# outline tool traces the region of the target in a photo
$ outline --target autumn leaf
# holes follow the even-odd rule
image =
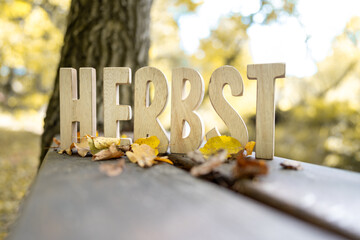
[[[203,155],[199,150],[194,150],[196,151],[189,152],[188,151],[187,156],[194,162],[198,164],[204,163],[206,160]]]
[[[286,161],[281,162],[280,164],[283,169],[296,170],[302,170],[302,167],[300,163],[299,162],[284,160]]]
[[[54,144],[56,144],[56,147],[60,147],[61,143],[59,140],[54,137],[53,140]]]
[[[227,150],[228,156],[230,158],[231,154],[235,154],[239,152],[239,151],[243,149],[241,144],[237,139],[227,136],[217,136],[209,139],[202,149],[200,149],[200,151],[204,156],[208,156],[214,154],[221,149],[223,149]]]
[[[87,134],[88,145],[89,143],[90,150],[93,155],[97,153],[103,149],[109,148],[112,143],[115,143],[115,145],[120,145],[120,141],[122,141],[118,138],[114,138],[100,137],[92,137],[88,135]]]
[[[247,143],[245,147],[246,152],[246,156],[252,155],[253,150],[255,146],[255,142],[253,141],[251,141]]]
[[[87,137],[84,137],[80,138],[80,143],[73,143],[75,148],[76,148],[78,153],[81,157],[85,157],[89,152],[90,154],[90,148],[88,142]]]
[[[72,150],[75,146],[73,142],[69,147],[70,148],[64,149],[62,149],[57,152],[60,154],[67,153],[68,155],[72,155]]]
[[[197,166],[192,167],[190,171],[191,175],[194,176],[200,176],[208,174],[214,170],[217,167],[224,163],[227,159],[228,153],[226,149],[223,149],[221,150],[215,154],[210,156],[207,161]]]
[[[244,151],[245,150],[242,150],[237,154],[236,159],[236,164],[233,169],[233,176],[235,179],[248,178],[253,178],[260,175],[264,175],[268,173],[268,168],[265,161],[263,160],[258,160],[251,156],[247,156]]]
[[[121,150],[117,149],[117,147],[115,143],[112,143],[109,148],[101,150],[95,154],[93,155],[92,159],[93,161],[104,160],[119,158],[123,156],[124,156],[124,154]]]
[[[125,166],[125,159],[119,159],[115,164],[111,163],[104,163],[99,166],[99,170],[107,175],[107,176],[112,177],[120,175],[122,173]]]
[[[170,160],[169,160],[167,156],[162,156],[164,157],[157,157],[153,160],[161,162],[165,162],[169,164],[173,165],[173,162]]]
[[[148,167],[152,166],[156,157],[155,150],[149,146],[150,145],[144,144],[140,145],[136,143],[135,143],[133,144],[132,145],[132,153],[131,151],[127,151],[126,154],[130,161],[134,163],[136,163],[141,167]]]
[[[134,143],[138,144],[140,145],[145,144],[149,146],[155,150],[155,155],[158,155],[159,151],[158,153],[158,147],[160,143],[160,140],[155,136],[151,136],[146,138],[141,138],[137,139]]]
[[[138,143],[134,143],[133,145],[132,143],[132,151],[127,151],[126,154],[130,161],[134,163],[136,163],[141,167],[151,167],[157,161],[161,161],[173,164],[170,160],[165,157],[158,157],[155,153],[155,149],[146,144],[143,144],[139,145]]]

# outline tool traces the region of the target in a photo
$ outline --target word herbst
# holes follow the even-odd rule
[[[144,67],[135,72],[134,113],[134,140],[149,136],[156,136],[160,139],[159,152],[163,153],[167,151],[170,142],[171,153],[186,153],[198,149],[204,139],[204,126],[200,116],[196,111],[204,98],[204,82],[202,77],[196,70],[189,68],[175,68],[172,73],[171,122],[170,141],[167,135],[158,118],[165,108],[168,100],[169,91],[168,82],[164,74],[155,67]],[[76,141],[77,125],[80,121],[80,135],[96,135],[96,79],[95,68],[80,68],[79,80],[80,86],[80,98],[78,98],[77,73],[74,68],[60,68],[60,124],[61,148],[66,148]],[[274,140],[275,118],[274,93],[275,79],[285,77],[285,64],[281,63],[272,64],[255,64],[246,66],[248,79],[257,79],[256,132],[256,158],[272,159],[274,154]],[[242,77],[237,69],[231,66],[222,66],[214,71],[211,77],[209,85],[209,96],[212,106],[228,127],[231,136],[239,140],[244,147],[248,140],[248,133],[247,128],[242,118],[232,107],[223,96],[223,89],[226,84],[230,85],[232,96],[242,96],[244,89]],[[132,110],[129,105],[119,105],[119,85],[131,84],[131,69],[124,67],[108,67],[103,70],[104,116],[104,137],[120,137],[120,121],[131,120]],[[216,127],[206,134],[207,139],[220,135]],[[154,98],[150,104],[149,89],[150,82],[154,87]],[[188,80],[191,87],[188,95],[185,99],[185,84]],[[183,134],[186,121],[190,128],[190,132],[185,138]],[[121,139],[122,144],[131,143],[131,139]]]

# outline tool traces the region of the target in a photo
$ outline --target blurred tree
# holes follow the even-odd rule
[[[337,36],[333,44],[331,54],[318,64],[318,72],[313,76],[302,79],[292,79],[279,90],[278,112],[285,117],[277,125],[276,142],[276,155],[314,163],[353,170],[360,171],[360,118],[359,114],[360,108],[360,67],[358,63],[360,59],[360,17],[355,17],[350,20],[341,35]]]
[[[206,89],[210,78],[213,71],[219,67],[225,65],[231,65],[238,69],[244,81],[245,89],[243,97],[233,97],[229,87],[225,86],[224,91],[224,95],[229,102],[241,115],[244,118],[248,118],[255,114],[256,108],[256,81],[251,81],[247,80],[246,70],[247,64],[252,62],[251,56],[249,50],[247,30],[255,24],[270,24],[274,22],[279,21],[285,16],[297,16],[296,5],[298,1],[287,0],[277,1],[261,0],[257,9],[247,15],[241,12],[233,13],[228,16],[221,18],[216,28],[211,31],[210,36],[200,41],[200,45],[197,51],[191,57],[191,65],[198,68],[205,80]],[[226,127],[222,121],[212,109],[206,92],[203,105],[199,111],[204,118],[209,119],[206,122],[206,129],[209,130],[214,127],[215,122],[220,131],[227,133]],[[253,139],[254,131],[252,128],[249,132],[250,139]]]

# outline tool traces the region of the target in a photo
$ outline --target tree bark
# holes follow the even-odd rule
[[[139,68],[148,65],[148,54],[150,43],[150,11],[153,0],[72,0],[70,11],[68,17],[67,29],[65,35],[59,65],[52,95],[49,102],[44,123],[44,132],[42,136],[42,151],[40,159],[43,159],[51,143],[54,136],[59,133],[60,117],[59,94],[59,71],[60,67],[72,67],[78,70],[81,67],[93,67],[96,69],[97,85],[97,110],[98,128],[101,132],[103,128],[103,92],[102,94],[103,87],[102,76],[104,67],[130,67],[134,73]],[[120,91],[120,103],[133,106],[133,84],[130,86],[121,86]],[[122,122],[122,130],[132,130],[134,120]]]

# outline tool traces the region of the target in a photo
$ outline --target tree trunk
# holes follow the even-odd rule
[[[60,67],[72,67],[78,70],[81,67],[93,67],[96,69],[97,85],[97,110],[98,128],[101,132],[103,128],[103,81],[102,76],[104,67],[130,67],[134,73],[139,68],[148,64],[148,53],[150,42],[150,11],[153,0],[72,0],[68,20],[67,28],[61,53],[61,57],[55,81],[53,93],[49,102],[44,123],[44,132],[42,136],[42,151],[40,159],[43,159],[51,143],[54,136],[59,133],[60,110],[59,101],[59,71]],[[130,86],[121,86],[120,91],[120,103],[133,106],[133,84]],[[134,120],[121,122],[123,130],[132,130]]]

